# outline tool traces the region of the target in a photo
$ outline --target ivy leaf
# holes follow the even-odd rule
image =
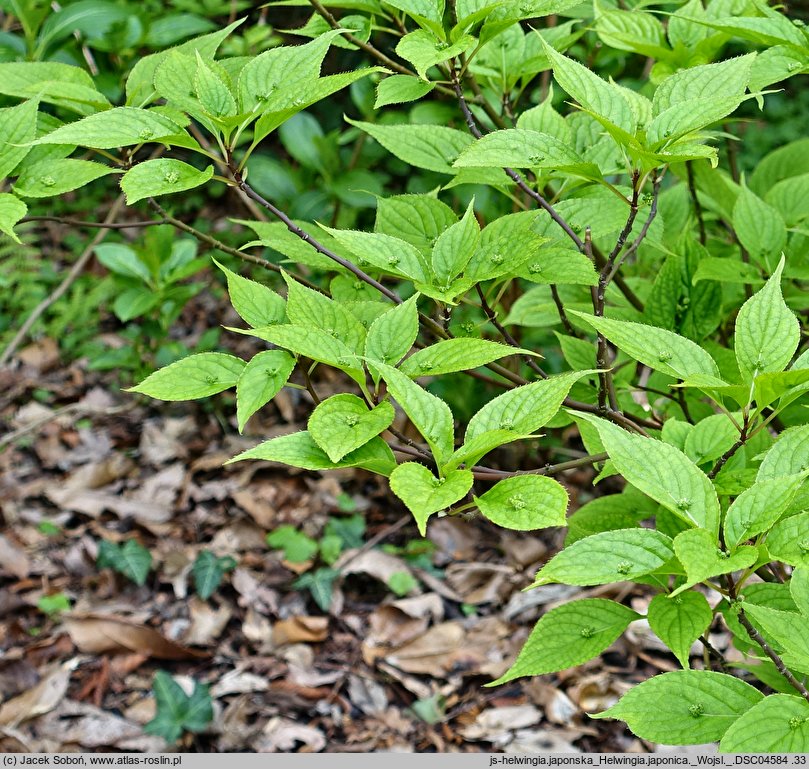
[[[665,535],[652,529],[633,528],[616,530],[598,533],[575,542],[558,553],[538,572],[532,587],[553,583],[587,586],[605,584],[626,580],[633,580],[657,570],[673,557],[672,540]]]
[[[633,733],[641,739],[668,744],[689,745],[719,741],[736,719],[762,700],[764,696],[752,686],[730,675],[710,671],[682,670],[655,676],[629,690],[617,703],[602,713],[592,714],[592,718],[615,718],[625,721]]]
[[[243,277],[231,271],[214,259],[213,261],[226,277],[229,297],[234,309],[245,322],[252,327],[260,327],[272,325],[283,322],[286,310],[284,299],[268,287],[260,283]]]
[[[540,675],[560,671],[583,663],[597,656],[611,645],[633,621],[641,616],[627,607],[612,601],[597,598],[573,601],[546,612],[535,626],[514,663],[504,675],[486,686],[497,686],[520,677]]]
[[[143,729],[148,733],[163,737],[167,742],[174,743],[181,737],[184,731],[198,733],[204,731],[213,719],[212,701],[207,686],[195,681],[193,692],[189,698],[177,682],[165,671],[160,670],[154,675],[153,688],[157,709],[155,717]]]
[[[152,556],[149,550],[134,539],[129,539],[119,548],[119,560],[113,565],[114,569],[130,579],[138,585],[144,585],[152,564]]]
[[[452,470],[442,478],[437,478],[423,465],[413,462],[408,462],[398,466],[390,476],[390,488],[404,503],[413,514],[418,526],[419,533],[425,537],[427,520],[434,513],[445,509],[465,496],[472,486],[473,474],[468,470]]]
[[[393,104],[406,103],[418,100],[434,89],[434,84],[409,75],[392,75],[381,80],[377,86],[377,94],[374,107],[376,109]]]
[[[594,425],[615,468],[633,485],[689,524],[705,529],[715,536],[718,535],[720,509],[716,491],[707,476],[679,449],[656,439],[632,434],[604,420],[588,414],[576,413],[576,418]]]
[[[719,370],[711,355],[694,342],[669,330],[639,323],[597,317],[573,310],[568,312],[581,318],[603,335],[623,352],[647,366],[677,379],[684,379],[693,375],[704,374],[719,377]]]
[[[289,525],[284,525],[266,535],[266,541],[271,547],[283,550],[285,560],[291,563],[302,563],[308,561],[314,557],[318,550],[318,543],[302,532]]]
[[[479,497],[475,497],[475,502],[483,515],[496,524],[508,529],[520,531],[529,531],[548,527],[565,526],[568,495],[564,487],[553,479],[536,475],[525,475],[508,478],[498,482],[488,491]]]
[[[689,668],[689,652],[694,642],[707,630],[713,619],[713,613],[704,594],[694,591],[687,591],[675,597],[659,594],[654,597],[649,606],[647,616],[650,627],[661,640],[671,649],[683,668]]]
[[[308,432],[301,431],[292,434],[280,436],[264,442],[253,448],[243,452],[229,460],[226,464],[249,459],[255,459],[279,462],[283,464],[308,470],[317,470],[334,469],[340,467],[360,467],[385,476],[389,475],[397,464],[389,446],[380,438],[375,438],[344,457],[337,463],[331,461],[324,451],[319,447]]]
[[[801,697],[785,694],[773,694],[766,697],[748,710],[730,726],[722,738],[719,746],[721,751],[731,753],[779,753],[802,754],[809,752],[809,704]]]
[[[395,416],[394,408],[387,402],[382,402],[371,410],[362,399],[352,394],[346,393],[333,396],[320,403],[311,414],[307,426],[312,439],[320,446],[333,462],[338,462],[351,452],[362,446],[391,425]]]
[[[64,125],[37,139],[35,145],[49,144],[74,145],[97,149],[110,149],[166,140],[170,137],[184,133],[184,128],[161,112],[130,107],[116,107],[87,116],[76,122]]]
[[[324,567],[307,572],[294,581],[293,585],[294,589],[307,589],[315,602],[322,611],[327,612],[331,605],[334,582],[341,576],[339,571],[328,567]]]
[[[6,193],[0,193],[0,231],[7,235],[17,243],[21,242],[18,236],[14,232],[12,227],[27,214],[27,205],[16,196]]]
[[[780,285],[784,262],[783,258],[764,287],[744,303],[737,317],[735,331],[735,353],[744,381],[751,382],[759,373],[783,371],[791,360],[800,340],[800,323],[784,302]]]
[[[805,475],[796,475],[777,478],[769,480],[758,481],[751,487],[740,494],[728,508],[724,521],[724,533],[726,544],[733,547],[770,529],[786,510],[803,482]]]
[[[432,376],[474,369],[501,358],[517,354],[540,356],[532,351],[513,347],[489,340],[472,338],[455,338],[441,341],[417,351],[400,365],[400,371],[411,377],[422,376]]]
[[[575,382],[594,371],[590,370],[565,373],[515,388],[491,400],[470,419],[465,435],[465,443],[484,432],[500,429],[526,435],[534,432],[553,418]]]
[[[386,364],[395,366],[412,347],[418,335],[418,317],[417,294],[403,303],[388,310],[374,320],[368,330],[365,345],[365,356],[372,360],[378,360]]]
[[[258,353],[247,363],[239,376],[236,385],[238,429],[240,433],[251,416],[277,395],[286,383],[296,364],[295,359],[283,350],[270,350]]]
[[[711,577],[736,571],[752,565],[758,557],[758,548],[750,546],[739,547],[729,556],[718,548],[715,537],[709,532],[703,529],[689,529],[677,535],[674,539],[674,552],[686,571],[687,581],[670,594],[676,596],[691,587]]]
[[[198,554],[192,566],[191,571],[197,593],[202,600],[208,600],[220,585],[225,573],[236,566],[236,562],[231,556],[219,557],[207,550],[202,550]]]
[[[436,396],[429,393],[401,372],[387,365],[375,363],[388,387],[389,392],[402,408],[410,420],[429,445],[440,468],[453,452],[454,438],[454,424],[451,410],[445,402]]]
[[[213,177],[213,165],[209,165],[205,170],[201,171],[182,161],[168,158],[158,158],[137,164],[124,174],[120,182],[121,188],[125,193],[128,206],[149,197],[183,192],[201,186]]]
[[[169,401],[191,400],[206,397],[223,391],[235,385],[246,365],[244,361],[234,356],[222,353],[207,352],[191,355],[154,372],[136,386],[125,391],[141,393],[153,398]]]

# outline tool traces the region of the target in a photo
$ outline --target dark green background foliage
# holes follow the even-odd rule
[[[268,440],[234,458],[273,460],[315,472],[351,466],[388,477],[391,490],[412,513],[422,536],[435,514],[478,514],[517,532],[567,526],[566,546],[537,573],[535,587],[551,583],[590,586],[635,580],[654,594],[645,618],[684,668],[643,682],[599,717],[621,718],[640,738],[674,744],[719,741],[723,751],[809,751],[809,651],[803,630],[809,614],[809,421],[809,357],[803,344],[809,307],[809,139],[805,135],[809,37],[799,9],[791,16],[759,0],[717,0],[661,3],[560,0],[293,0],[256,10],[227,2],[153,4],[81,0],[52,13],[48,5],[7,0],[0,6],[13,22],[0,39],[0,172],[8,179],[0,200],[5,286],[16,295],[0,316],[6,340],[14,334],[16,318],[51,290],[59,276],[46,260],[34,260],[42,217],[70,226],[69,247],[82,249],[80,233],[99,206],[134,228],[93,244],[99,273],[79,280],[34,330],[60,335],[65,356],[87,354],[95,367],[121,365],[136,377],[158,368],[130,390],[163,400],[202,399],[233,389],[239,430],[284,387],[298,388],[311,407],[306,430]],[[545,613],[503,681],[562,670],[596,657],[641,616],[617,601],[585,598]],[[188,301],[222,278],[242,326],[231,330],[267,346],[248,361],[227,352],[215,330],[188,346],[171,337]],[[569,514],[567,491],[552,475],[593,464],[611,490]],[[321,580],[302,583],[326,609],[341,541],[305,542],[305,558],[321,558]],[[725,622],[743,661],[726,661],[706,639],[713,623]],[[102,354],[91,330],[114,323],[130,345]],[[231,564],[198,563],[197,589],[209,595]],[[271,542],[291,559],[300,533],[276,531]],[[343,392],[322,399],[318,379],[326,367]],[[691,669],[690,648],[702,640],[706,657]],[[187,719],[170,725],[172,735],[197,726]]]

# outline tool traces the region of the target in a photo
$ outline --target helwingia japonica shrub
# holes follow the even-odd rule
[[[225,183],[275,219],[239,222],[256,232],[253,243],[285,256],[281,293],[221,265],[243,333],[268,344],[249,361],[217,351],[190,356],[153,373],[132,390],[163,400],[197,399],[235,388],[239,430],[286,385],[306,389],[311,407],[307,429],[268,440],[234,458],[271,460],[314,471],[353,467],[385,476],[424,534],[432,516],[473,511],[516,532],[567,526],[566,545],[539,570],[535,583],[589,586],[636,581],[654,595],[645,618],[683,667],[642,682],[597,718],[621,718],[638,737],[669,744],[718,742],[725,751],[809,751],[809,483],[809,353],[799,351],[809,304],[809,140],[778,147],[745,175],[744,148],[732,134],[737,115],[766,122],[769,95],[809,69],[809,39],[803,26],[759,0],[643,4],[552,0],[359,0],[350,7],[310,0],[314,14],[298,34],[312,39],[245,58],[217,55],[224,42],[240,34],[238,23],[137,61],[127,78],[125,103],[113,105],[83,69],[56,62],[0,64],[0,90],[10,101],[0,113],[0,169],[14,182],[0,197],[0,227],[12,237],[30,202],[71,191],[102,176],[117,175],[127,202],[162,209],[153,199]],[[300,114],[348,87],[361,96],[373,83],[376,97],[358,119],[348,117],[347,140],[358,140],[400,180],[376,201],[375,218],[359,228],[295,221],[249,182],[250,157],[292,121],[311,126]],[[499,682],[564,670],[598,656],[642,615],[615,600],[585,598],[544,613],[517,659]],[[575,424],[588,455],[548,467],[527,456],[519,467],[493,468],[506,448]],[[596,498],[569,515],[567,492],[551,475],[586,464],[625,481],[624,491]],[[719,622],[728,628],[740,653],[726,660],[709,642],[708,630]],[[349,48],[361,67],[322,75],[325,56]],[[320,399],[315,368],[338,371],[344,392]],[[290,155],[317,163],[286,133]],[[465,404],[450,395],[472,375]],[[706,649],[700,662],[689,655],[695,641]]]

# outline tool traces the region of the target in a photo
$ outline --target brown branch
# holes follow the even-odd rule
[[[739,601],[736,590],[736,586],[731,575],[727,573],[725,580],[729,599],[738,606],[738,620],[747,631],[751,639],[757,643],[773,663],[778,671],[805,700],[809,703],[809,691],[793,674],[787,667],[779,655],[774,651],[755,626],[751,623]]]
[[[40,215],[24,217],[19,223],[38,222],[54,222],[63,224],[74,227],[112,230],[119,229],[142,228],[169,223],[165,219],[159,220],[154,220],[130,222],[96,222],[79,220],[65,217]]]
[[[606,461],[610,456],[606,453],[599,453],[556,464],[547,464],[543,467],[533,470],[509,471],[503,471],[476,465],[472,469],[476,480],[499,480],[516,476],[529,475],[552,475],[569,470],[587,466],[600,462]]]

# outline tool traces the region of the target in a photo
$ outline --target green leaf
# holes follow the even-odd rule
[[[482,432],[464,443],[461,447],[456,450],[444,464],[441,469],[445,470],[457,468],[461,463],[471,466],[477,463],[483,456],[499,446],[519,440],[523,440],[532,437],[510,430],[497,429]]]
[[[573,310],[567,312],[581,318],[598,331],[629,356],[653,369],[678,379],[683,379],[696,374],[719,376],[719,370],[711,355],[694,342],[671,331],[644,324],[593,316]]]
[[[746,753],[781,753],[804,754],[809,752],[809,704],[802,697],[785,694],[773,694],[766,697],[748,710],[730,726],[722,738],[719,746],[721,752]]]
[[[809,425],[801,425],[786,429],[780,435],[773,446],[767,451],[758,470],[756,481],[779,478],[799,474],[809,469]]]
[[[647,616],[650,627],[661,640],[671,649],[683,668],[689,668],[689,654],[692,644],[705,633],[713,619],[713,612],[704,594],[694,591],[689,591],[672,598],[664,594],[658,594],[652,600],[649,606]]]
[[[650,529],[633,528],[602,532],[577,541],[559,552],[537,573],[535,581],[530,587],[553,583],[588,586],[635,579],[655,571],[673,557],[672,540],[665,535]]]
[[[284,324],[246,330],[240,329],[230,329],[247,335],[254,336],[289,350],[297,355],[304,356],[342,370],[357,381],[364,381],[361,362],[354,352],[338,339],[324,331],[315,327]]]
[[[674,539],[674,552],[686,571],[687,580],[670,594],[674,597],[689,588],[714,576],[728,573],[746,568],[754,564],[758,556],[758,548],[750,546],[739,547],[730,555],[719,549],[715,537],[709,532],[703,529],[689,529],[677,535]]]
[[[239,376],[236,385],[238,427],[240,434],[251,416],[270,401],[285,385],[295,366],[296,360],[286,352],[281,350],[270,350],[258,353],[247,363]]]
[[[153,688],[157,708],[155,717],[143,728],[148,733],[160,736],[172,743],[177,741],[185,731],[198,732],[204,731],[213,719],[212,701],[207,686],[195,681],[192,696],[188,696],[179,685],[167,672],[160,670],[154,675]]]
[[[271,547],[283,550],[285,559],[291,563],[303,563],[313,558],[317,552],[319,547],[316,541],[289,525],[284,525],[266,535],[266,541]]]
[[[625,721],[633,733],[642,739],[666,744],[689,745],[718,741],[739,717],[763,699],[763,695],[752,686],[732,676],[711,671],[681,670],[655,676],[629,690],[617,703],[604,712],[591,715],[595,718],[615,718]]]
[[[436,198],[428,195],[398,195],[378,200],[375,228],[378,233],[395,236],[413,245],[426,254],[430,253],[436,240],[445,229],[457,221],[457,217],[451,208]]]
[[[805,616],[809,616],[809,569],[805,568],[797,568],[793,570],[789,583],[790,593],[801,614]]]
[[[499,429],[527,435],[534,432],[553,418],[575,382],[594,371],[585,371],[569,372],[515,388],[491,400],[485,405],[470,419],[464,438],[466,443],[483,432]]]
[[[237,455],[226,463],[252,459],[272,461],[308,470],[322,470],[343,467],[360,467],[381,475],[389,476],[396,465],[395,459],[388,445],[380,438],[375,438],[345,457],[337,463],[333,463],[305,430],[271,439]]]
[[[602,41],[608,46],[615,49],[634,52],[657,59],[664,59],[670,52],[666,43],[664,28],[660,21],[651,14],[635,9],[628,11],[605,9],[596,4],[595,28]]]
[[[290,323],[303,327],[318,328],[340,341],[354,353],[361,354],[364,349],[366,332],[359,320],[340,304],[321,293],[302,285],[284,273],[288,288],[286,313]]]
[[[489,491],[479,497],[475,497],[475,502],[483,515],[496,524],[508,529],[520,531],[530,531],[543,528],[565,526],[568,495],[564,487],[553,479],[536,475],[524,475],[504,479],[495,484]]]
[[[30,99],[16,106],[0,110],[0,178],[9,177],[30,151],[30,143],[34,141],[36,134],[38,103],[36,99]]]
[[[26,215],[28,209],[26,204],[15,196],[7,193],[0,193],[0,231],[7,235],[17,243],[21,242],[18,236],[14,233],[13,228],[16,223]]]
[[[197,555],[192,565],[191,572],[194,582],[197,595],[203,600],[208,600],[219,587],[228,566],[232,567],[233,559],[219,557],[209,550],[202,550]]]
[[[429,269],[423,256],[415,247],[403,240],[389,235],[348,230],[338,230],[323,226],[323,229],[330,233],[338,243],[357,257],[361,267],[365,262],[380,270],[402,277],[421,282],[429,282]]]
[[[166,158],[158,158],[137,164],[124,174],[120,182],[121,188],[126,195],[127,204],[131,205],[140,200],[150,197],[183,192],[201,186],[213,177],[213,164],[201,171],[182,161]]]
[[[747,382],[752,381],[759,373],[783,371],[792,359],[800,339],[800,323],[784,302],[780,285],[784,262],[783,257],[765,286],[744,303],[737,317],[735,331],[735,352],[740,371]]]
[[[698,464],[716,461],[739,440],[740,432],[738,428],[727,414],[714,414],[699,421],[685,438],[683,449],[687,456]],[[736,420],[741,421],[739,414],[735,414]]]
[[[196,55],[197,68],[194,83],[194,88],[200,102],[207,113],[215,118],[221,118],[233,116],[237,111],[236,102],[228,87],[215,71],[208,66],[197,50]]]
[[[657,505],[643,495],[622,493],[598,497],[585,503],[567,519],[568,531],[565,541],[566,546],[586,537],[604,531],[636,527],[641,520],[650,516],[657,510]]]
[[[767,257],[780,255],[786,244],[787,235],[785,222],[779,211],[761,199],[745,185],[742,185],[733,208],[732,223],[735,232],[744,247],[756,261],[766,263]]]
[[[750,488],[740,494],[728,508],[724,521],[724,534],[726,543],[733,547],[770,529],[786,510],[803,482],[805,475],[796,475],[758,481]]]
[[[803,614],[790,611],[784,611],[767,606],[744,602],[742,607],[747,615],[760,630],[764,631],[766,635],[783,648],[785,652],[800,658],[805,666],[809,660],[809,639],[805,634],[806,618]]]
[[[425,537],[427,521],[430,515],[446,508],[463,498],[472,487],[473,475],[470,470],[452,470],[442,478],[437,478],[423,465],[413,462],[408,462],[397,466],[390,477],[390,489],[399,497],[413,514],[420,534]]]
[[[454,425],[451,409],[443,400],[429,393],[401,372],[384,364],[374,363],[387,385],[390,393],[399,404],[418,431],[424,437],[435,457],[440,468],[453,452],[454,438]]]
[[[472,136],[462,131],[444,126],[428,125],[380,125],[347,119],[350,124],[356,126],[371,136],[396,157],[405,162],[418,168],[449,174],[457,173],[452,166],[461,151],[474,141]]]
[[[315,442],[320,446],[333,462],[338,462],[351,452],[364,445],[391,425],[395,416],[394,410],[390,403],[382,402],[371,410],[362,399],[352,394],[344,393],[330,397],[317,405],[310,417],[308,423],[308,431]]]
[[[418,588],[419,584],[418,580],[408,571],[400,571],[392,573],[386,583],[389,589],[395,594],[400,597],[404,596]]]
[[[189,356],[156,371],[150,375],[138,385],[127,389],[127,392],[135,392],[166,401],[191,400],[206,397],[227,389],[236,384],[245,366],[245,362],[237,357],[222,353],[207,352]]]
[[[513,347],[488,340],[472,338],[454,338],[440,341],[418,351],[404,361],[400,367],[401,371],[411,377],[424,376],[432,376],[474,369],[501,358],[516,354],[537,355],[531,351]]]
[[[705,99],[737,98],[740,102],[749,81],[751,66],[756,55],[749,54],[717,63],[704,65],[683,69],[665,79],[658,85],[652,101],[653,113],[656,116],[675,106],[682,105]]]
[[[374,107],[376,109],[393,104],[405,103],[415,101],[432,91],[434,87],[433,83],[424,81],[409,75],[392,75],[381,80],[377,86],[377,94]]]
[[[252,327],[259,327],[272,325],[283,321],[286,311],[284,299],[274,291],[260,283],[243,277],[231,271],[214,259],[213,261],[226,276],[229,296],[233,307],[242,319]]]
[[[684,453],[675,447],[652,438],[632,434],[606,421],[590,415],[577,413],[576,417],[595,426],[615,468],[630,483],[691,525],[705,529],[716,537],[718,533],[720,510],[718,499],[711,481]]]
[[[117,571],[127,577],[138,585],[144,585],[152,564],[152,554],[135,539],[129,539],[118,549],[116,562],[109,564]]]
[[[552,609],[543,615],[533,629],[515,662],[503,676],[486,686],[499,685],[520,677],[548,674],[579,665],[597,656],[611,645],[633,621],[641,616],[627,607],[609,600],[595,598],[573,601]]]
[[[771,557],[794,566],[809,567],[809,512],[803,512],[797,515],[791,516],[776,523],[769,532],[766,544]]]
[[[404,302],[386,311],[375,320],[368,329],[365,346],[365,354],[367,358],[395,366],[412,347],[418,335],[419,322],[418,317],[417,294]]]
[[[252,58],[241,70],[238,81],[240,112],[280,110],[292,106],[293,101],[301,96],[307,87],[319,78],[322,62],[333,40],[342,33],[338,30],[329,30],[307,44],[295,46],[280,46],[266,51]]]
[[[635,123],[632,110],[619,87],[603,80],[589,69],[581,64],[560,54],[543,40],[543,46],[553,68],[554,77],[559,86],[580,104],[585,109],[597,115],[631,135],[635,130]]]
[[[597,166],[586,163],[570,145],[549,134],[531,130],[518,128],[499,130],[489,133],[466,148],[452,165],[459,168],[472,167],[501,168],[505,166],[516,168],[545,168],[582,173],[587,172],[588,176],[600,177]]]
[[[99,178],[120,171],[101,163],[76,159],[49,159],[24,167],[14,186],[14,192],[19,196],[36,198],[56,196],[84,186]]]
[[[480,234],[480,228],[474,213],[472,200],[469,205],[462,219],[449,227],[439,236],[432,251],[432,269],[439,282],[447,283],[463,271],[473,254],[477,246]]]
[[[69,597],[61,592],[43,595],[36,601],[37,608],[49,617],[56,617],[64,611],[69,611],[71,607],[71,602]]]
[[[469,35],[462,35],[449,45],[438,39],[434,33],[421,29],[405,34],[397,44],[395,50],[400,57],[412,63],[421,78],[427,80],[427,70],[440,63],[464,53],[474,46],[477,40]]]
[[[129,107],[117,107],[88,116],[74,123],[67,124],[58,128],[35,141],[34,145],[49,144],[75,145],[97,149],[110,149],[166,140],[170,137],[184,133],[183,127],[160,112]]]
[[[340,577],[340,572],[330,568],[319,568],[301,575],[293,584],[294,589],[308,589],[315,602],[323,612],[327,612],[331,606],[333,587],[334,582]]]

